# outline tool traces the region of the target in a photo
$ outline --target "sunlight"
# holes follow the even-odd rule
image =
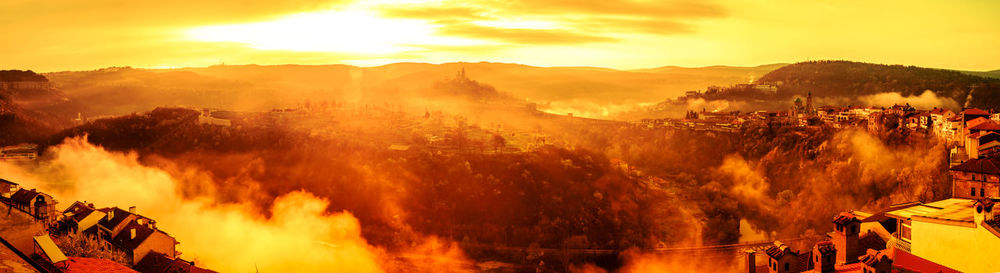
[[[434,36],[434,26],[422,20],[381,18],[367,11],[349,10],[345,11],[330,11],[296,14],[273,21],[244,24],[205,26],[188,30],[187,34],[190,39],[206,42],[229,42],[245,44],[254,49],[314,52],[336,52],[374,54],[385,54],[398,53],[416,49],[414,45],[440,44],[449,45],[460,45],[470,43],[462,40]]]

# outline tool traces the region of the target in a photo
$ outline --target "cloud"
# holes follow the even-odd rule
[[[616,38],[594,35],[575,33],[571,30],[553,29],[506,28],[482,26],[471,24],[455,24],[443,26],[437,30],[439,34],[491,40],[511,43],[526,44],[540,44],[544,45],[559,44],[573,44],[597,42],[613,42],[618,40]]]
[[[389,17],[423,19],[442,21],[449,21],[457,19],[461,19],[465,20],[472,19],[483,19],[487,17],[483,14],[487,11],[481,9],[466,7],[445,7],[437,6],[423,7],[401,6],[390,6],[378,8],[379,13],[384,16]]]
[[[958,103],[953,99],[945,97],[938,97],[932,90],[927,90],[918,96],[903,96],[897,92],[890,92],[882,93],[860,97],[859,100],[866,105],[889,107],[898,104],[909,104],[915,108],[920,109],[942,108],[953,109],[959,109]]]
[[[519,1],[512,1],[511,10],[519,10],[529,13],[546,13],[550,14],[573,13],[579,13],[597,15],[633,16],[664,17],[686,17],[690,18],[705,17],[717,17],[726,15],[725,9],[720,6],[702,1],[639,1],[629,0],[595,1],[549,0],[536,1],[530,0],[523,0]]]
[[[627,33],[635,33],[657,35],[671,35],[689,33],[694,31],[691,20],[722,17],[727,15],[726,9],[712,3],[677,1],[620,1],[588,2],[552,0],[548,1],[516,1],[508,2],[486,1],[463,1],[460,6],[455,2],[428,4],[394,5],[375,6],[382,16],[435,21],[442,28],[442,34],[455,36],[475,38],[485,38],[516,43],[582,43],[596,41],[615,41],[610,34]],[[478,27],[474,22],[507,21],[523,21],[531,20],[549,23],[560,26],[559,30],[543,29],[513,29]],[[538,36],[551,37],[543,39]]]

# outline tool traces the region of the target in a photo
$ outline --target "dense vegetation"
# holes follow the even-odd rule
[[[904,96],[912,96],[921,94],[926,90],[934,91],[938,96],[951,98],[964,106],[972,92],[971,100],[968,105],[972,107],[994,108],[1000,105],[1000,79],[982,77],[951,70],[925,68],[913,66],[875,64],[845,61],[812,61],[793,64],[772,71],[760,78],[758,82],[773,83],[781,82],[778,92],[778,97],[803,96],[810,92],[815,95],[831,97],[856,97],[886,92],[897,92]]]
[[[45,82],[49,80],[47,78],[30,70],[0,70],[0,82],[11,82],[24,81],[41,82]]]

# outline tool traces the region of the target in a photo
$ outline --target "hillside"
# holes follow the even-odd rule
[[[90,71],[58,72],[45,74],[71,101],[50,109],[67,115],[81,112],[85,116],[120,115],[144,111],[163,105],[225,108],[234,110],[257,111],[300,106],[307,100],[371,104],[394,103],[414,103],[412,97],[424,94],[437,82],[451,78],[463,68],[470,79],[492,86],[498,91],[520,101],[528,101],[550,106],[547,110],[558,113],[574,113],[578,116],[603,117],[609,112],[630,108],[640,103],[654,102],[709,85],[726,85],[745,82],[774,69],[776,65],[749,67],[664,68],[630,71],[588,67],[539,67],[516,64],[482,62],[433,64],[421,63],[398,63],[373,67],[361,67],[345,65],[224,65],[198,68],[156,69],[112,68]]]
[[[971,107],[994,108],[1000,105],[1000,79],[988,78],[972,75],[958,71],[917,67],[913,66],[875,64],[845,61],[812,61],[789,65],[770,72],[758,80],[763,83],[781,83],[777,96],[784,98],[795,96],[802,96],[811,91],[814,96],[827,97],[858,97],[886,92],[897,92],[904,96],[916,96],[929,89],[939,97],[951,98],[960,104]],[[969,102],[970,92],[972,98]]]
[[[48,80],[43,76],[30,71],[12,70],[2,70],[0,74],[0,146],[9,145],[27,141],[35,141],[55,132],[55,126],[51,122],[49,115],[25,109],[24,105],[35,105],[57,98],[57,92],[48,87]]]

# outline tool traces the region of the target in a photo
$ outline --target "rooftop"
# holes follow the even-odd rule
[[[15,186],[18,185],[17,183],[0,178],[0,184],[4,184],[13,185]]]
[[[845,224],[851,222],[860,222],[856,215],[853,214],[848,212],[842,212],[840,213],[834,217],[832,222],[838,224]]]
[[[104,208],[99,210],[108,213],[112,213],[112,219],[109,220],[107,217],[104,218],[99,221],[98,225],[102,226],[110,230],[112,230],[125,220],[130,214],[129,212],[116,207],[112,208]]]
[[[175,272],[196,273],[214,273],[215,271],[205,269],[194,266],[192,262],[185,261],[181,259],[171,259],[160,253],[155,252],[151,252],[147,255],[134,266],[134,269],[142,273],[171,273]]]
[[[968,172],[988,174],[1000,174],[1000,158],[978,158],[974,159],[971,159],[957,166],[952,167],[950,170],[955,171]]]
[[[868,249],[866,254],[858,258],[860,262],[870,266],[874,266],[878,264],[885,263],[892,263],[892,259],[885,253],[881,251],[870,249]]]
[[[775,259],[780,259],[782,256],[792,254],[790,255],[795,255],[799,254],[795,252],[783,243],[779,241],[775,241],[772,246],[768,247],[765,251],[767,255]]]
[[[93,258],[71,257],[70,256],[66,269],[61,272],[68,273],[85,273],[96,272],[119,273],[134,273],[136,271],[117,263],[109,260]]]
[[[975,200],[965,199],[951,198],[930,203],[913,206],[888,212],[885,214],[891,217],[899,219],[918,219],[935,221],[953,222],[957,224],[967,223],[973,223],[973,215]]]
[[[979,124],[969,128],[970,132],[971,130],[990,131],[1000,131],[1000,125],[995,122],[991,120],[987,120],[987,121],[980,123]]]
[[[121,248],[128,250],[134,250],[151,235],[156,231],[139,224],[139,223],[133,220],[114,238],[111,243]],[[132,237],[132,230],[135,229],[135,238]]]
[[[983,110],[976,108],[970,108],[962,111],[962,114],[968,115],[987,116],[989,115],[989,113]]]

